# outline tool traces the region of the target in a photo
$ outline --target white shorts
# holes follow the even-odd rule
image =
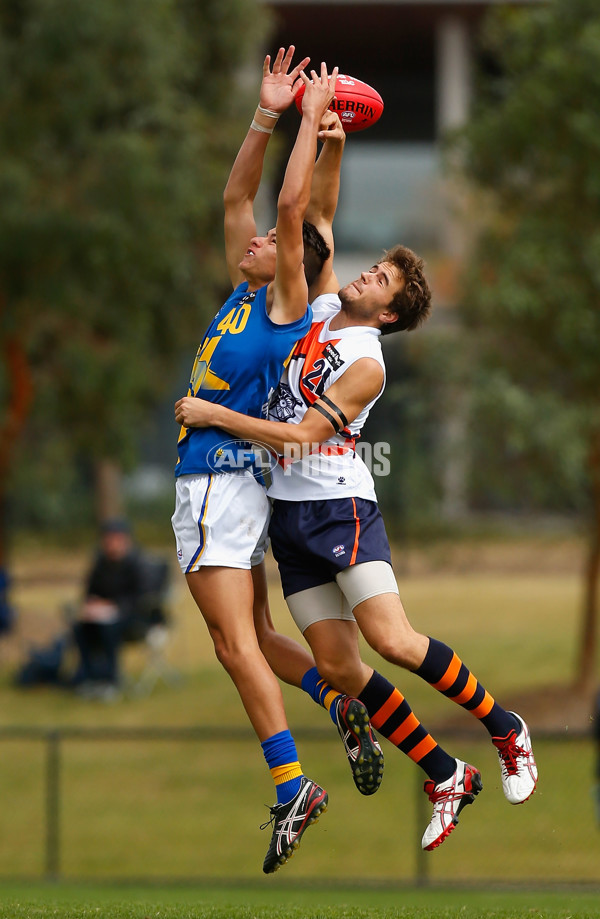
[[[250,471],[237,474],[212,474],[184,475],[176,478],[176,507],[171,520],[175,536],[179,564],[184,573],[196,571],[203,566],[218,566],[249,569],[263,560],[268,542],[267,536],[270,508],[264,487],[258,483]]]
[[[356,621],[352,611],[361,603],[370,598],[387,593],[399,593],[392,567],[386,561],[374,560],[348,567],[337,574],[336,581],[332,581],[297,592],[286,597],[286,601],[295,622],[302,633],[311,625],[319,621],[335,619],[351,621]]]

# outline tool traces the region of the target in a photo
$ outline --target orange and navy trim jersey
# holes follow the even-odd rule
[[[340,310],[339,297],[329,294],[317,298],[312,305],[314,320],[309,330],[296,346],[279,384],[269,400],[268,416],[270,420],[298,425],[310,406],[321,396],[359,359],[369,357],[377,360],[385,372],[378,329],[362,326],[331,330],[330,323]],[[311,445],[309,456],[293,462],[283,456],[274,472],[269,492],[270,497],[286,500],[314,500],[354,496],[376,501],[372,479],[365,465],[355,452],[355,445],[375,399],[338,434],[333,433],[324,443]]]

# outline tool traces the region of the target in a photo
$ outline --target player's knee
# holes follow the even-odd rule
[[[414,669],[420,662],[416,645],[409,636],[402,640],[386,635],[378,635],[368,642],[373,649],[385,660],[398,666],[409,669]]]
[[[336,659],[329,659],[324,661],[319,661],[318,667],[320,675],[332,686],[339,691],[350,694],[354,694],[357,683],[360,683],[362,673],[359,660],[357,663]]]
[[[247,656],[241,644],[237,641],[220,633],[214,634],[212,635],[215,654],[219,662],[224,668],[229,675],[234,676],[245,664]]]
[[[231,656],[226,643],[219,639],[213,638],[214,651],[217,659],[227,672],[230,672],[231,662]]]

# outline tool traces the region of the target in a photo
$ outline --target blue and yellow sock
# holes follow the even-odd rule
[[[316,703],[329,710],[329,714],[335,726],[337,724],[335,711],[336,703],[342,694],[332,688],[319,674],[317,667],[313,667],[304,674],[301,683],[301,687]]]
[[[299,791],[303,773],[297,755],[295,743],[290,732],[286,730],[272,736],[261,743],[265,759],[275,783],[277,795],[277,804],[284,804],[291,800]]]

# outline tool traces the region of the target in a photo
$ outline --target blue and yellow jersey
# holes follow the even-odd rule
[[[249,293],[246,281],[236,288],[212,321],[197,353],[192,372],[188,393],[254,417],[263,417],[269,393],[277,384],[296,344],[311,327],[312,313],[309,306],[303,318],[283,326],[272,322],[266,311],[266,286]],[[244,442],[238,441],[218,428],[189,428],[181,427],[178,444],[178,460],[175,470],[175,476],[211,472],[229,472],[252,463],[251,453]]]

